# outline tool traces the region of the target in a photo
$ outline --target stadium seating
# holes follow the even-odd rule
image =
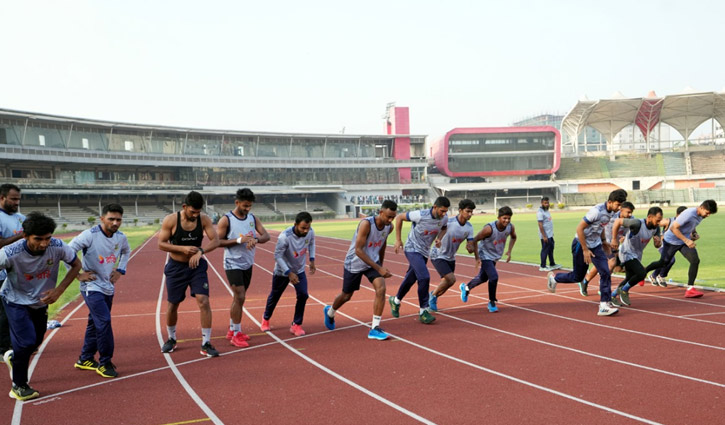
[[[725,173],[725,151],[718,150],[716,151],[692,152],[690,156],[692,164],[692,170],[693,174],[721,174]]]

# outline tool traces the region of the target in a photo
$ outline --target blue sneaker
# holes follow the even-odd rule
[[[465,283],[461,283],[459,286],[459,287],[461,294],[461,298],[462,302],[466,303],[468,300],[469,291],[466,289],[466,285]]]
[[[368,334],[368,339],[373,339],[382,341],[388,339],[389,335],[385,332],[384,333],[383,329],[379,326],[376,327],[371,329]]]
[[[330,318],[328,315],[328,311],[332,308],[328,305],[324,307],[324,322],[326,327],[330,330],[334,330],[335,328],[335,322],[334,318]]]
[[[494,302],[489,302],[488,304],[488,308],[489,312],[493,313],[498,312],[498,309]]]
[[[438,311],[437,302],[437,296],[433,295],[433,292],[430,292],[429,297],[429,308],[432,310],[437,312]]]

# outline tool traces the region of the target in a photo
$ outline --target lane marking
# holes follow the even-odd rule
[[[189,420],[185,421],[169,423],[162,425],[182,425],[195,423],[208,422],[212,420],[209,418],[203,418],[201,419]]]

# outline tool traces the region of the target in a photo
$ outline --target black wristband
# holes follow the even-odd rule
[[[205,252],[203,248],[199,247],[199,251],[200,251],[203,256]]]

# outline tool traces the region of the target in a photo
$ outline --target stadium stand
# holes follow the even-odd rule
[[[721,174],[725,173],[725,151],[720,150],[718,151],[696,152],[690,153],[693,174]]]

